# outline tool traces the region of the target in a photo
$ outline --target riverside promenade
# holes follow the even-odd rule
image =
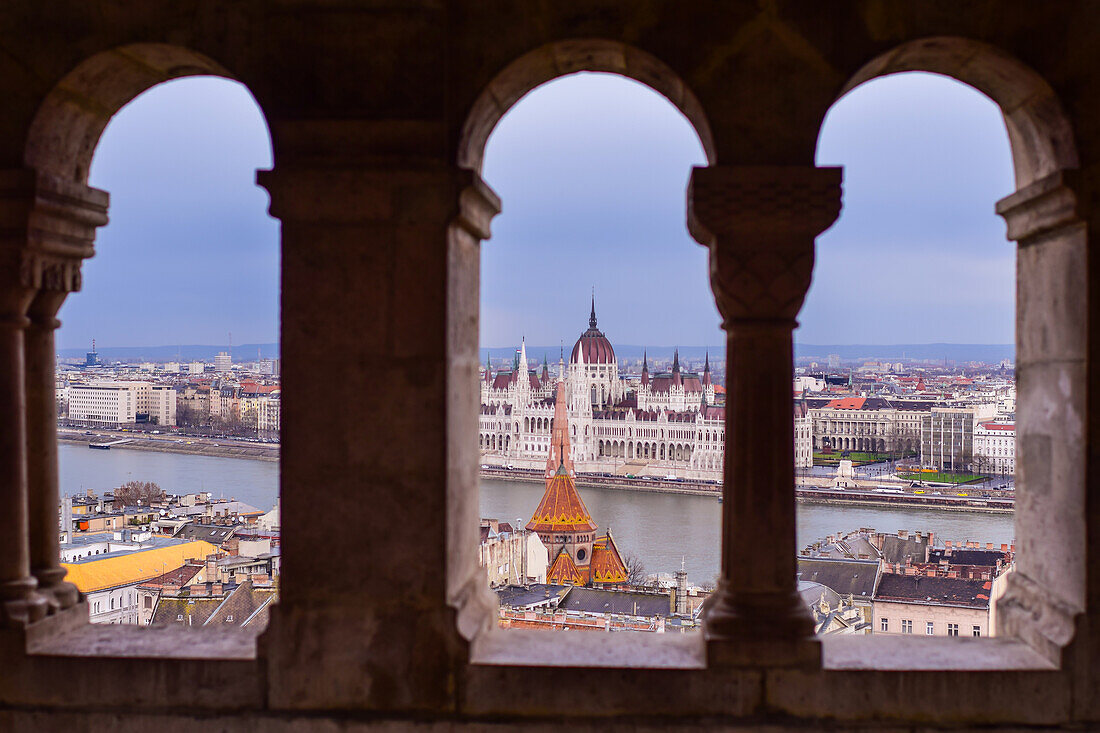
[[[109,446],[113,450],[137,450],[269,461],[279,461],[279,443],[259,443],[229,438],[218,438],[182,435],[168,432],[159,435],[131,431],[71,428],[58,428],[58,439],[61,443]]]
[[[999,492],[986,492],[988,496],[974,487],[962,486],[927,486],[917,489],[910,487],[909,482],[886,479],[857,479],[852,487],[841,489],[832,488],[833,480],[828,477],[801,476],[797,478],[796,497],[799,502],[813,504],[935,509],[939,510],[998,513],[1008,514],[1014,512],[1014,498]],[[617,489],[628,491],[720,497],[722,484],[690,480],[647,479],[577,473],[576,484],[580,487]],[[545,481],[541,471],[492,467],[481,467],[480,477],[512,482],[539,483]]]

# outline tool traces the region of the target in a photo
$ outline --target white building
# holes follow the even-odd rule
[[[214,362],[215,372],[227,372],[232,370],[232,356],[227,352],[219,352],[215,357]]]
[[[86,384],[71,384],[68,389],[68,419],[90,425],[116,426],[135,423],[137,411],[137,393],[124,384],[108,382]]]
[[[205,371],[205,363],[200,361],[194,361],[188,364],[188,373],[194,375],[202,375]]]
[[[557,371],[565,382],[572,458],[579,472],[661,477],[671,476],[712,481],[722,481],[725,438],[725,406],[717,404],[707,356],[702,375],[682,370],[677,351],[670,371],[650,375],[645,357],[641,377],[630,380],[620,375],[613,345],[598,328],[593,305],[588,328],[575,343],[568,366],[560,358]],[[525,342],[521,344],[511,368],[493,372],[487,365],[482,375],[479,445],[483,464],[542,470],[549,449],[554,411],[554,387],[545,358],[539,373],[529,368]],[[812,464],[812,439],[808,414],[802,416],[801,431],[796,427],[796,455],[800,467]]]
[[[277,390],[264,396],[258,401],[257,420],[257,432],[262,437],[278,437],[280,429],[281,399],[281,392]]]
[[[108,426],[130,425],[145,420],[164,426],[174,426],[176,422],[176,392],[173,386],[141,381],[104,381],[84,384],[72,384],[67,388],[68,419],[89,425]]]
[[[973,441],[974,445],[975,469],[982,473],[1013,475],[1015,471],[1015,423],[986,422],[978,424],[975,428]]]

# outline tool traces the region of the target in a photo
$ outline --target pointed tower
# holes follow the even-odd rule
[[[485,372],[484,381],[488,383],[492,383],[492,375],[490,354],[487,349],[487,355],[485,367]]]
[[[551,445],[546,468],[546,478],[552,478],[561,467],[571,476],[575,473],[570,452],[570,440],[564,382],[559,380],[556,386],[554,414],[552,425]]]
[[[705,386],[712,384],[711,374],[709,364],[709,350],[706,353],[704,369],[702,383]]]
[[[678,347],[674,352],[674,359],[672,367],[672,385],[678,387],[682,387],[683,384],[678,356]]]
[[[544,494],[526,529],[537,533],[547,549],[551,564],[547,581],[576,585],[587,583],[597,527],[576,488],[570,455],[569,426],[565,402],[565,384],[559,381],[557,387],[551,446],[547,462],[546,483]]]
[[[646,388],[649,384],[649,374],[647,362],[647,353],[644,349],[643,356],[643,362],[641,376],[641,385]]]
[[[540,379],[544,385],[549,381],[548,358],[544,351],[544,356],[542,364],[541,376]]]

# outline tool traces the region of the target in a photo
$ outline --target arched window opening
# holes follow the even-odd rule
[[[237,577],[215,561],[229,555],[231,535],[239,544],[239,558],[251,558],[249,592],[261,603],[275,592],[279,579],[278,465],[281,403],[279,336],[279,225],[267,215],[268,195],[255,185],[256,171],[272,167],[271,143],[263,114],[246,86],[223,78],[193,77],[164,83],[141,93],[120,109],[103,129],[86,175],[89,185],[110,192],[110,223],[96,235],[96,256],[82,267],[83,288],[64,299],[56,339],[56,423],[64,560],[71,548],[94,540],[104,555],[65,562],[60,567],[91,600],[91,623],[174,625],[167,611],[188,597],[188,585],[202,585],[196,605],[219,604],[238,588]],[[92,584],[121,554],[145,555],[156,560],[132,563],[107,592]],[[139,584],[160,600],[156,615],[110,613],[134,605]],[[180,531],[180,542],[166,543],[154,536]]]
[[[985,635],[991,634],[997,599],[1004,593],[1015,564],[1014,477],[994,472],[991,436],[1015,434],[1017,404],[1015,326],[1015,246],[1006,240],[994,204],[1014,190],[1012,156],[1002,114],[995,103],[971,87],[939,74],[910,73],[882,77],[862,84],[835,103],[822,126],[817,151],[818,166],[844,166],[844,208],[834,227],[818,237],[814,278],[795,332],[795,445],[800,573],[807,578],[819,556],[883,564],[879,590],[872,590],[875,616],[905,618],[915,611],[904,601],[932,583],[949,595],[988,585],[991,590],[966,609],[935,599],[916,625],[936,614],[932,635],[948,636],[949,623],[980,624]],[[853,604],[850,613],[867,621],[866,634],[908,634],[914,624],[871,625],[870,607]],[[841,506],[818,503],[824,488],[851,501]]]
[[[481,249],[481,354],[510,353],[508,360],[490,361],[481,381],[483,402],[503,384],[505,407],[519,416],[546,409],[567,423],[566,461],[553,427],[549,441],[532,441],[529,449],[482,456],[482,463],[542,477],[542,484],[523,484],[527,503],[516,510],[517,491],[490,468],[482,472],[480,504],[482,524],[518,516],[541,541],[545,555],[528,564],[524,582],[625,589],[646,584],[646,575],[677,572],[683,561],[693,587],[712,586],[719,568],[719,524],[713,497],[683,492],[682,483],[713,492],[721,477],[717,470],[690,463],[687,441],[701,442],[725,420],[721,384],[724,373],[724,341],[707,279],[707,254],[686,232],[685,187],[692,167],[708,161],[698,134],[669,101],[643,85],[620,76],[582,73],[545,84],[516,103],[496,126],[485,150],[483,175],[506,205]],[[684,424],[676,452],[631,440],[644,425],[655,438],[657,421]],[[675,525],[644,519],[673,512],[692,516],[693,537],[689,544]],[[506,586],[519,582],[514,565],[510,576],[484,566],[488,584],[507,598]],[[555,517],[542,516],[543,507],[558,506],[565,496],[572,525],[559,532]],[[505,602],[496,621],[504,627],[520,625]],[[533,628],[561,628],[548,614]],[[660,292],[678,293],[672,300],[650,296]],[[652,536],[659,525],[668,537]],[[569,486],[561,485],[564,464]],[[647,348],[626,346],[649,341]]]

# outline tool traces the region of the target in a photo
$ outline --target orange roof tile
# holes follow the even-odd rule
[[[545,493],[540,503],[526,527],[528,530],[542,533],[594,531],[597,527],[576,488],[574,480],[562,466],[553,477],[547,479]]]
[[[593,545],[590,563],[590,578],[593,583],[621,583],[627,580],[628,572],[610,532],[603,537],[598,539]]]
[[[865,402],[865,398],[855,397],[849,397],[845,398],[835,399],[824,405],[828,409],[844,409],[857,410],[862,409]]]
[[[561,585],[584,585],[585,581],[569,553],[566,549],[562,548],[547,572],[547,583]]]

